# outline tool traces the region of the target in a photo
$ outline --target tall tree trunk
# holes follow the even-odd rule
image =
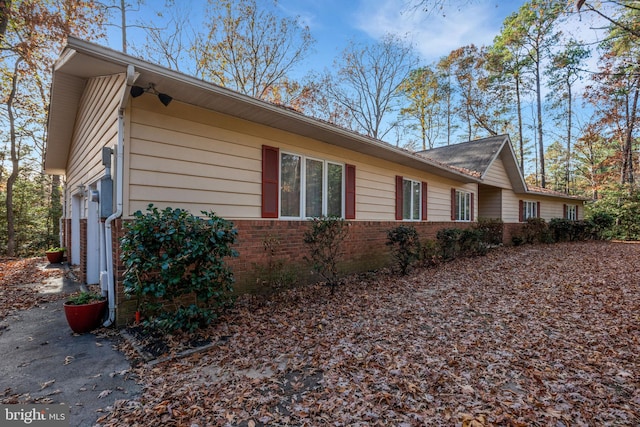
[[[421,129],[422,149],[426,151],[427,145],[427,124],[425,118],[426,112],[425,114],[425,109],[424,105],[420,105],[420,116],[419,120]],[[431,149],[432,143],[430,141],[429,145]]]
[[[12,79],[11,91],[6,102],[9,121],[10,133],[10,151],[12,170],[7,180],[6,197],[5,206],[6,204],[7,228],[7,255],[11,257],[16,256],[16,243],[15,220],[13,209],[13,190],[14,184],[17,179],[19,172],[19,161],[17,145],[17,140],[15,126],[15,118],[13,109],[13,105],[16,97],[17,85],[19,76],[18,72],[21,59],[18,59],[15,64]]]
[[[62,211],[61,196],[60,188],[61,184],[59,175],[53,175],[51,183],[51,204],[50,208],[51,226],[51,235],[56,237],[59,241],[60,231],[60,219],[62,215]],[[55,245],[56,246],[60,245],[57,242]]]
[[[469,108],[467,105],[466,110],[466,121],[467,123],[468,139],[466,140],[471,141],[472,139],[472,116]]]
[[[122,49],[123,53],[127,53],[127,38],[126,31],[127,33],[126,14],[126,5],[125,0],[121,0],[120,4],[121,16],[121,25],[122,45]]]
[[[540,63],[539,59],[536,63],[535,73],[536,87],[537,109],[538,146],[539,150],[540,178],[541,187],[546,189],[545,164],[544,154],[543,137],[542,110],[541,91]],[[540,58],[540,53],[538,49],[536,53],[536,58]]]
[[[451,142],[451,135],[452,131],[451,126],[451,117],[452,113],[451,108],[451,79],[450,68],[448,68],[447,75],[448,82],[447,85],[447,146],[449,146]]]
[[[567,145],[565,177],[565,193],[569,195],[570,185],[570,176],[571,154],[571,148],[572,126],[572,93],[571,82],[569,81],[569,77],[567,77],[566,84],[567,84],[568,106],[568,112],[567,135]]]
[[[622,183],[634,184],[633,156],[633,144],[634,140],[633,136],[634,124],[636,120],[638,100],[639,102],[640,89],[638,86],[640,79],[637,78],[633,98],[631,105],[627,104],[626,130],[625,135],[623,154],[623,160]]]
[[[519,143],[520,161],[520,169],[523,176],[524,176],[524,149],[523,128],[523,124],[521,108],[520,80],[519,74],[516,74],[515,82],[516,86],[516,102],[517,106],[518,128]]]
[[[0,41],[4,38],[8,24],[9,18],[9,13],[11,6],[11,0],[0,0]]]

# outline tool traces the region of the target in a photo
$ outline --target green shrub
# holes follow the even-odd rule
[[[346,239],[349,233],[349,224],[340,218],[334,217],[323,217],[319,218],[314,218],[311,222],[310,229],[304,232],[304,242],[308,247],[310,252],[308,256],[304,256],[307,261],[311,262],[313,270],[317,272],[326,282],[331,288],[332,294],[337,285],[339,276],[337,265],[343,254],[343,243]]]
[[[438,231],[437,236],[438,247],[440,247],[442,259],[447,260],[451,260],[461,256],[473,256],[486,255],[488,248],[484,231],[480,229],[472,228],[461,229],[453,228],[446,228]]]
[[[634,185],[616,185],[602,190],[600,199],[591,204],[587,205],[588,217],[595,228],[594,233],[600,238],[610,238],[626,240],[640,240],[640,192]],[[593,222],[594,218],[598,222]]]
[[[418,233],[413,226],[400,225],[388,231],[386,244],[392,247],[392,256],[396,261],[402,275],[406,275],[411,264],[418,260],[420,255],[420,245]]]
[[[513,234],[511,238],[512,244],[515,246],[519,246],[525,243],[525,240],[522,234],[518,233],[519,234]]]
[[[546,222],[543,218],[529,218],[524,225],[522,232],[524,241],[529,244],[534,243],[553,243],[553,237],[549,231],[548,226]]]
[[[552,218],[549,223],[549,230],[553,237],[554,241],[559,242],[572,240],[571,236],[572,236],[573,221],[571,220],[559,218]]]
[[[81,292],[70,296],[66,301],[67,305],[85,305],[91,303],[105,300],[105,297],[99,293],[93,292]]]
[[[604,211],[594,211],[586,220],[590,229],[591,235],[594,239],[601,240],[611,236],[612,228],[615,223],[615,219],[614,215]]]
[[[591,238],[591,225],[586,221],[571,220],[558,218],[552,218],[549,223],[549,231],[555,242],[585,240]]]
[[[578,220],[573,222],[571,229],[571,240],[586,240],[590,239],[592,234],[591,230],[591,226],[589,222],[584,220]]]
[[[206,218],[197,218],[185,210],[168,208],[161,211],[149,204],[146,215],[137,210],[132,221],[125,224],[125,234],[122,240],[122,259],[126,268],[123,281],[125,292],[129,297],[136,297],[146,326],[158,328],[169,332],[179,329],[191,331],[207,325],[218,316],[220,310],[230,303],[234,278],[230,269],[225,265],[224,258],[238,256],[231,245],[235,243],[237,233],[232,223],[216,216],[213,212],[201,212]]]
[[[460,237],[462,230],[455,228],[446,228],[438,230],[436,237],[440,248],[441,249],[442,259],[447,260],[451,260],[457,258],[460,254]]]
[[[433,240],[426,240],[420,243],[420,252],[419,261],[422,266],[427,267],[433,266],[439,264],[441,260],[441,250],[437,241]]]
[[[491,245],[501,245],[503,242],[504,222],[498,218],[478,218],[478,221],[474,228],[483,232],[483,239],[486,244]]]
[[[486,255],[488,249],[485,236],[483,230],[472,228],[463,229],[460,234],[458,239],[459,241],[460,255],[465,256],[473,256]]]

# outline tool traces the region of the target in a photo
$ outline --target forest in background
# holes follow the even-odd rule
[[[298,111],[409,150],[416,151],[508,132],[527,184],[594,199],[587,207],[639,222],[640,203],[635,175],[638,165],[638,105],[640,90],[640,7],[637,1],[530,0],[506,19],[491,46],[464,45],[432,64],[420,63],[414,46],[392,33],[372,44],[351,41],[325,70],[312,70],[302,77],[293,72],[312,55],[313,33],[298,19],[284,16],[274,3],[251,0],[208,0],[202,26],[195,29],[182,5],[166,0],[158,12],[164,23],[127,21],[128,12],[140,6],[140,1],[110,0],[0,0],[0,198],[0,253],[9,256],[40,254],[44,248],[58,245],[63,177],[44,174],[47,113],[52,66],[69,34],[102,44],[108,26],[118,26],[122,32],[122,50],[135,56]],[[566,35],[560,29],[584,13],[601,17],[604,37],[596,46]],[[406,4],[412,13],[435,14],[444,6],[466,7],[475,0],[415,0]],[[133,43],[127,39],[127,29],[144,26],[145,42]],[[638,238],[640,232],[634,228],[621,237]],[[589,68],[588,59],[596,57],[597,69]]]

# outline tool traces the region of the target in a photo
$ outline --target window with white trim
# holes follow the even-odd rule
[[[538,210],[538,206],[537,202],[533,201],[523,201],[523,220],[525,221],[531,218],[537,218],[539,215]]]
[[[327,216],[344,217],[344,165],[337,163],[290,153],[282,152],[280,158],[280,217],[303,218]]]
[[[472,202],[472,198],[473,194],[469,192],[457,190],[455,192],[455,221],[471,221]]]
[[[577,206],[575,205],[567,205],[566,208],[566,219],[571,220],[577,220]]]
[[[422,217],[421,209],[422,193],[422,187],[421,182],[403,178],[403,197],[402,201],[403,205],[403,220],[419,221]]]

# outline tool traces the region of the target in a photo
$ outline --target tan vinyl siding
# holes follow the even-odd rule
[[[493,163],[488,170],[485,176],[483,181],[485,184],[507,189],[511,189],[512,187],[511,183],[501,158],[502,157],[498,157]]]
[[[563,218],[563,203],[549,200],[542,199],[540,207],[540,216],[548,222],[549,221],[554,218]]]
[[[496,187],[492,187],[482,186],[480,190],[479,189],[478,217],[487,218],[502,218],[502,194],[503,190]]]
[[[519,202],[523,197],[523,195],[519,195],[514,193],[513,191],[506,190],[502,192],[503,194],[503,209],[502,207],[503,221],[505,223],[519,223]]]
[[[79,105],[75,127],[70,148],[70,154],[66,169],[66,186],[73,194],[80,184],[87,186],[96,182],[104,173],[104,167],[101,161],[101,149],[106,146],[113,147],[117,141],[118,129],[118,110],[125,79],[123,74],[107,76],[94,78],[88,81]],[[71,200],[69,196],[67,210],[71,212]]]
[[[428,182],[429,221],[450,221],[450,188],[455,187],[477,192],[476,184],[463,184],[338,147],[315,140],[231,117],[174,101],[169,107],[170,112],[151,96],[132,99],[128,158],[129,166],[125,192],[128,200],[124,211],[130,215],[137,210],[145,210],[150,202],[161,208],[167,206],[184,208],[194,213],[211,210],[228,219],[255,219],[261,217],[261,146],[265,145],[277,147],[283,152],[289,152],[343,164],[347,163],[356,165],[356,220],[394,221],[395,217],[395,175]]]
[[[541,204],[541,217],[545,219],[547,222],[555,218],[564,218],[564,205],[578,205],[578,219],[582,219],[584,215],[583,208],[581,201],[566,199],[565,200],[561,199],[546,197],[543,196],[538,198]]]
[[[177,117],[162,114],[165,107],[152,97],[146,99],[134,100],[131,119],[131,136],[129,142],[129,169],[127,193],[129,202],[128,211],[145,210],[149,202],[160,207],[184,208],[198,215],[202,211],[212,211],[221,216],[231,218],[260,218],[261,146],[266,141],[243,133],[209,125],[220,121],[220,115],[174,102],[169,108],[180,113]],[[190,116],[194,120],[186,120],[185,116]]]
[[[388,171],[369,165],[359,163],[356,167],[356,215],[359,220],[375,220],[379,219],[390,220],[395,220],[395,176]]]

